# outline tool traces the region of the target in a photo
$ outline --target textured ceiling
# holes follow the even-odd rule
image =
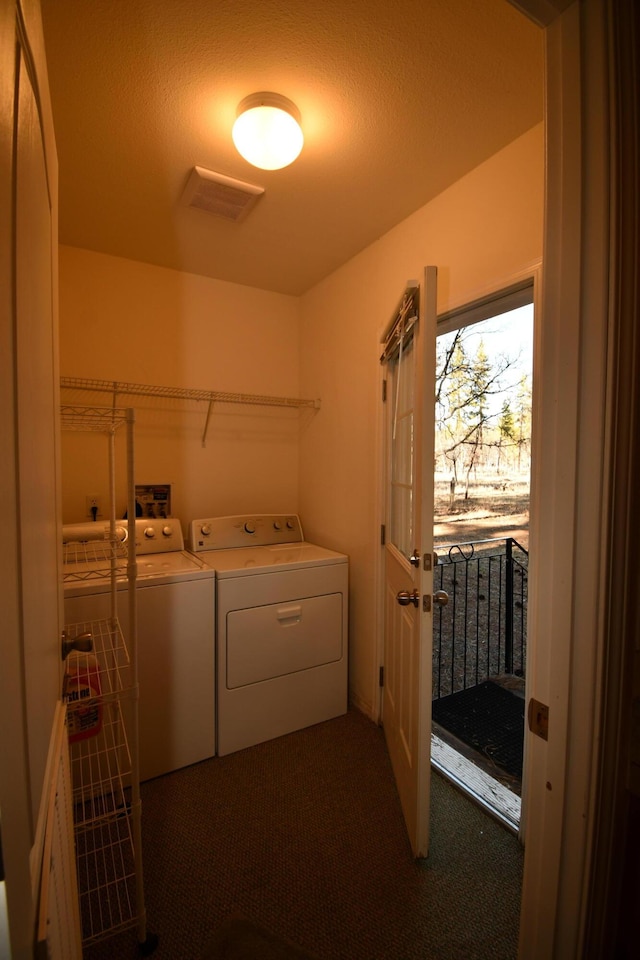
[[[60,169],[60,241],[67,244],[280,292],[301,294],[474,167],[542,119],[542,32],[503,0],[133,0],[41,0]],[[246,95],[265,89],[293,99],[300,111],[306,141],[300,158],[289,168],[270,172],[255,169],[236,153],[230,135],[237,105]],[[181,195],[194,164],[262,186],[266,191],[246,220],[235,224],[180,205]]]

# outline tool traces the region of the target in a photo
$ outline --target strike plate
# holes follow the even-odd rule
[[[531,697],[528,707],[528,724],[530,731],[544,740],[548,741],[549,707]]]

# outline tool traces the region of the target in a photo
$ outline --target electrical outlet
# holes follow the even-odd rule
[[[90,495],[86,497],[86,516],[91,519],[95,519],[102,518],[103,514],[102,513],[101,498],[97,495]]]

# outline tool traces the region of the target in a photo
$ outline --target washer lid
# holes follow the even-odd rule
[[[137,555],[136,560],[137,578],[157,577],[193,571],[207,570],[206,565],[196,556],[184,550],[171,552],[147,555]],[[66,582],[103,581],[108,584],[109,580],[109,568],[105,560],[99,561],[63,563],[63,574]],[[120,561],[116,570],[116,574],[118,582],[126,580],[127,573],[126,566],[126,561]]]
[[[256,575],[298,569],[310,566],[320,566],[348,562],[346,555],[306,542],[258,547],[250,547],[211,551],[206,557],[206,563],[215,569],[219,579],[235,576]]]
[[[185,551],[179,551],[170,553],[162,553],[147,555],[138,555],[136,559],[138,577],[154,576],[202,569],[204,565],[198,558]]]

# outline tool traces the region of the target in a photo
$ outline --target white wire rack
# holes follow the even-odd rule
[[[112,433],[127,423],[127,410],[123,408],[98,406],[90,406],[75,404],[62,404],[61,409],[61,429],[66,430]]]
[[[127,688],[130,683],[129,657],[118,625],[94,621],[67,627],[73,633],[92,632],[94,639],[93,655],[99,660],[100,695],[83,701],[75,709],[100,711],[98,733],[70,744],[76,857],[83,945],[87,946],[139,924],[140,903],[137,888],[140,867],[136,834],[141,812],[139,799],[132,799],[136,791],[131,754],[126,732],[127,724],[123,711],[135,701],[127,699]],[[74,657],[72,675],[85,676],[90,658]]]
[[[130,927],[136,920],[136,871],[135,842],[132,829],[132,811],[125,801],[121,813],[99,819],[90,829],[76,830],[76,854],[80,891],[80,904],[83,944],[87,946],[104,938],[104,931],[108,930],[110,936]]]
[[[127,515],[135,516],[133,445],[134,410],[74,405],[61,407],[61,429],[100,432],[107,436],[109,452],[110,519],[105,534],[67,542],[63,547],[63,575],[66,582],[100,579],[108,580],[110,591],[110,614],[109,618],[65,625],[66,640],[78,642],[65,663],[65,686],[68,703],[76,853],[83,945],[89,945],[135,925],[139,944],[146,956],[153,950],[157,939],[147,933],[142,871],[137,702],[136,574],[135,537],[122,542],[117,533],[115,510],[115,433],[122,427],[126,428]],[[117,579],[126,570],[128,592],[126,640],[118,618]],[[78,649],[91,636],[92,650],[84,652]]]
[[[204,402],[208,405],[202,439],[203,446],[205,445],[209,422],[214,403],[253,405],[298,409],[305,408],[319,410],[320,400],[228,392],[204,389],[163,386],[88,378],[62,377],[60,383],[62,390],[82,391],[92,393],[103,393],[111,396],[115,413],[120,398],[129,397],[141,397]]]
[[[67,687],[77,687],[81,679],[89,674],[97,660],[101,701],[113,695],[118,695],[132,687],[130,656],[122,632],[119,621],[115,620],[98,620],[66,625],[65,632],[68,640],[72,640],[80,636],[90,636],[92,640],[92,649],[89,653],[75,652],[68,658],[65,671],[65,682]],[[89,698],[84,702],[92,702]]]
[[[107,537],[103,540],[95,541],[70,541],[63,544],[63,578],[65,582],[80,582],[90,580],[103,579],[111,573],[112,563],[116,563],[116,572],[122,576],[126,569],[128,556],[126,546],[117,537],[113,539]]]
[[[131,756],[126,736],[121,699],[100,704],[103,714],[100,734],[92,742],[86,740],[71,744],[71,763],[73,776],[77,868],[79,881],[83,944],[88,945],[135,924],[137,917],[136,884],[136,862],[131,799]]]

